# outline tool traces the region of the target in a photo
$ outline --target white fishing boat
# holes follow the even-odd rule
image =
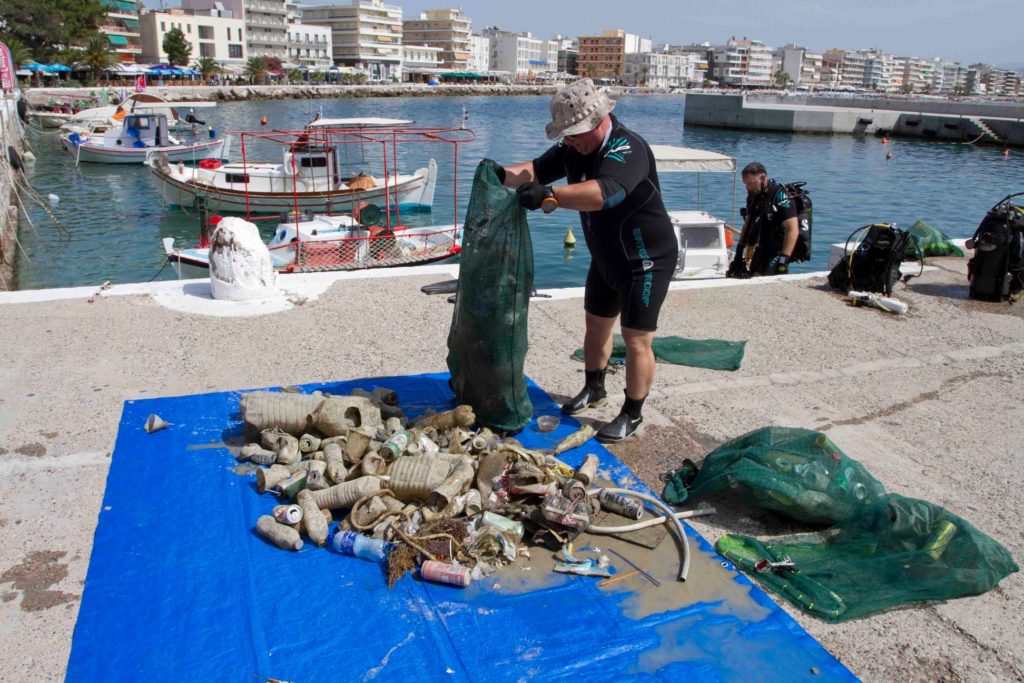
[[[350,215],[332,216],[307,214],[296,220],[289,218],[279,223],[267,245],[273,268],[281,273],[355,270],[416,265],[442,262],[455,258],[461,247],[462,228],[459,224],[418,227],[399,226],[391,228],[362,224]],[[181,279],[209,277],[209,247],[176,248],[174,238],[163,239],[165,253]]]
[[[126,164],[143,164],[149,155],[158,152],[165,162],[194,163],[204,160],[220,160],[227,155],[227,139],[212,139],[186,143],[172,136],[169,131],[167,117],[162,114],[127,114],[122,125],[101,124],[93,126],[90,132],[67,132],[60,136],[64,150],[75,155],[76,162]]]
[[[433,204],[437,178],[437,163],[431,158],[426,166],[411,173],[398,173],[394,166],[395,157],[386,153],[371,162],[380,169],[371,173],[366,148],[386,148],[431,134],[431,129],[406,128],[407,121],[391,119],[318,119],[300,131],[273,131],[266,133],[240,133],[243,151],[253,138],[272,141],[282,145],[282,159],[280,163],[245,159],[225,164],[205,163],[195,167],[172,163],[161,154],[154,155],[148,164],[166,205],[192,208],[201,200],[211,211],[250,214],[273,214],[296,210],[332,214],[355,210],[360,204],[372,203],[386,210],[429,210]],[[436,129],[439,135],[448,130]]]
[[[666,145],[651,145],[659,174],[679,172],[695,173],[697,178],[697,210],[668,210],[679,245],[679,254],[677,266],[673,279],[701,279],[724,278],[734,255],[733,244],[738,240],[739,230],[720,219],[700,209],[700,177],[702,173],[733,173],[733,206],[735,214],[736,174],[735,159],[727,155],[700,149]]]
[[[64,124],[59,127],[66,132],[88,133],[98,126],[114,126],[122,124],[125,116],[136,113],[163,115],[167,118],[169,132],[198,132],[198,125],[202,125],[202,121],[191,122],[186,119],[195,119],[192,113],[195,109],[216,107],[216,102],[208,101],[193,101],[171,104],[165,98],[149,93],[135,93],[128,95],[120,104],[85,109],[69,116]],[[183,120],[179,114],[178,108],[191,110]]]

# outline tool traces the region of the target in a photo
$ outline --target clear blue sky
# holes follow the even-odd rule
[[[731,36],[755,38],[775,47],[794,42],[820,52],[833,47],[852,49],[877,47],[891,53],[925,58],[942,57],[969,63],[980,61],[1009,66],[1024,66],[1024,0],[704,0],[698,3],[691,0],[575,0],[559,2],[554,0],[524,0],[502,1],[466,0],[460,4],[472,21],[474,33],[492,24],[511,31],[527,31],[544,39],[556,34],[571,36],[594,34],[606,28],[618,28],[663,42],[684,43],[708,41],[719,44]],[[390,0],[389,4],[401,5],[407,18],[429,8],[457,7],[460,3],[422,0]],[[306,5],[348,4],[322,0],[304,0]],[[180,5],[179,0],[165,0],[164,7]],[[143,0],[147,6],[157,7],[160,0]]]

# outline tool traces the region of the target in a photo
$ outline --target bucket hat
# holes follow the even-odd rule
[[[614,109],[615,104],[605,92],[598,90],[591,79],[584,78],[564,87],[553,96],[550,105],[551,121],[546,127],[547,138],[552,140],[569,135],[575,135],[587,132],[596,128],[604,117]]]

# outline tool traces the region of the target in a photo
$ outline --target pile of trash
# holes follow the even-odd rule
[[[356,389],[348,396],[257,391],[243,395],[240,407],[247,429],[259,434],[259,443],[246,444],[236,456],[254,467],[258,492],[277,496],[282,503],[256,521],[257,534],[283,550],[301,550],[304,536],[318,546],[331,546],[342,553],[387,563],[389,586],[417,567],[424,579],[461,586],[529,556],[528,544],[563,549],[584,530],[603,532],[591,522],[602,507],[639,521],[643,515],[645,502],[661,508],[666,516],[637,523],[650,526],[670,519],[683,537],[678,519],[664,504],[644,494],[618,489],[589,488],[597,476],[598,457],[589,453],[579,468],[571,468],[557,456],[585,444],[595,433],[588,425],[567,436],[548,452],[527,449],[513,437],[502,438],[488,428],[473,429],[476,418],[471,406],[462,405],[444,412],[429,411],[411,421],[402,412],[396,392],[378,387],[371,392]],[[594,560],[576,562],[569,552],[563,552],[564,572],[609,576],[595,571]],[[613,526],[605,534],[621,530]]]

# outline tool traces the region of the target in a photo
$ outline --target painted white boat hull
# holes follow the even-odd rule
[[[171,162],[187,162],[191,163],[206,159],[221,159],[225,143],[224,139],[210,141],[188,145],[155,148],[151,147],[134,148],[128,147],[117,149],[91,143],[87,140],[76,146],[65,136],[61,136],[62,145],[67,152],[76,155],[77,162],[120,164],[143,164],[148,154],[159,151]]]

